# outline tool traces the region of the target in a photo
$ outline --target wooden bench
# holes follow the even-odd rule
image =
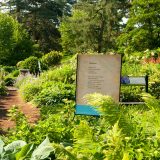
[[[136,76],[138,77],[134,76],[122,76],[121,79],[121,85],[126,86],[145,86],[145,92],[148,92],[148,75],[144,76]],[[120,104],[129,104],[127,105],[132,104],[144,104],[144,102],[120,102]]]

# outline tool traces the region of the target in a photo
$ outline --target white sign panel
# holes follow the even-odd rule
[[[78,55],[77,74],[77,80],[76,99],[76,104],[81,105],[86,105],[84,100],[83,97],[87,94],[95,93],[100,93],[104,95],[108,95],[112,97],[117,102],[119,102],[120,84],[121,61],[121,56],[119,55]]]

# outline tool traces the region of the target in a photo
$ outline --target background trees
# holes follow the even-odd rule
[[[159,47],[160,45],[160,5],[159,0],[147,0],[149,1],[141,0],[133,0],[131,4],[131,7],[129,17],[126,28],[125,28],[123,33],[119,38],[119,43],[121,47],[124,47],[126,52],[129,53],[135,51],[143,51],[147,49],[154,49]]]
[[[119,35],[120,34],[123,27],[122,20],[122,19],[125,15],[129,6],[128,5],[128,1],[124,0],[123,1],[113,0],[106,0],[92,1],[94,0],[86,1],[80,0],[74,7],[73,12],[73,16],[71,17],[66,17],[64,18],[62,24],[61,22],[60,30],[62,38],[62,46],[65,51],[72,52],[84,52],[90,49],[94,51],[101,52],[105,52],[107,51],[116,49],[116,39]]]
[[[43,0],[5,0],[0,3],[0,10],[9,14],[20,23],[22,24],[22,27],[26,29],[30,38],[34,43],[38,52],[45,54],[53,50],[64,52],[66,54],[74,54],[78,52],[86,52],[90,50],[97,52],[106,52],[111,51],[131,54],[136,51],[143,51],[147,49],[154,49],[159,47],[160,41],[159,35],[160,29],[160,23],[159,19],[160,5],[159,0],[147,0],[149,1],[141,0],[92,0]],[[8,41],[4,46],[6,45],[13,50],[23,50],[24,46],[19,42],[15,48],[14,48],[7,44],[11,41]],[[22,42],[26,46],[31,43],[26,42]],[[124,22],[124,18],[128,20],[127,24]],[[5,60],[2,61],[6,64]],[[18,56],[17,59],[21,59]]]
[[[19,61],[27,57],[32,54],[32,42],[31,42],[27,33],[18,22],[8,15],[6,14],[0,14],[0,64],[7,65],[14,65]]]
[[[61,50],[60,39],[60,34],[58,30],[58,27],[60,23],[62,15],[70,15],[71,10],[71,6],[74,2],[76,0],[64,0],[66,1],[60,0],[9,0],[2,5],[6,5],[10,14],[18,20],[18,22],[23,24],[23,25],[28,31],[33,41],[35,41],[40,46],[40,50],[45,53],[46,53],[52,50]]]

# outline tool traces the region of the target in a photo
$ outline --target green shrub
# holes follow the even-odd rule
[[[75,71],[76,73],[75,64],[68,64],[66,65],[66,64],[53,70],[50,70],[41,74],[40,78],[46,81],[54,81],[68,83],[73,83],[75,80],[76,78]]]
[[[122,102],[138,102],[142,101],[141,97],[141,93],[145,92],[145,87],[143,86],[125,86],[121,85],[121,89],[120,98]]]
[[[73,103],[68,109],[68,105],[63,107],[65,109],[60,111],[62,112],[58,112],[58,114],[48,114],[48,112],[45,112],[44,118],[40,120],[34,125],[30,125],[32,124],[28,123],[27,118],[16,106],[9,110],[9,117],[15,122],[16,126],[16,127],[11,129],[8,133],[4,140],[8,143],[12,142],[12,141],[20,139],[28,142],[33,143],[39,144],[47,135],[51,141],[58,142],[58,143],[63,142],[67,142],[71,141],[72,137],[73,127],[74,120],[73,122],[74,112],[73,110],[74,106]]]
[[[13,77],[18,77],[19,73],[19,70],[15,70],[11,73]]]
[[[23,76],[19,76],[17,77],[14,85],[16,86],[14,87],[21,88],[21,86],[26,85],[28,82],[29,84],[32,79],[32,76],[30,75],[25,77]]]
[[[8,95],[7,94],[7,89],[3,83],[0,83],[0,96]]]
[[[149,84],[149,93],[158,99],[160,99],[160,80],[159,82],[158,80],[154,82]]]
[[[13,86],[15,84],[16,80],[16,78],[19,74],[19,70],[15,70],[13,71],[6,76],[4,78],[4,82],[6,86]]]
[[[28,144],[24,141],[20,140],[13,141],[13,142],[7,145],[0,139],[0,158],[4,160],[13,160],[18,159],[16,160],[29,159],[35,160],[50,159],[55,159],[54,151],[54,147],[51,144],[47,136],[46,139],[38,146],[33,143]]]
[[[0,70],[1,68],[0,73],[0,79],[4,79],[3,80],[7,79],[6,81],[9,81],[11,82],[12,80],[11,79],[15,79],[13,78],[16,77],[17,77],[19,73],[17,72],[19,72],[16,67],[12,66],[0,66]],[[9,77],[10,79],[11,80],[9,80]]]
[[[22,68],[23,62],[25,61],[20,61],[16,64],[17,68]]]
[[[46,65],[48,67],[52,67],[59,64],[62,58],[62,54],[60,52],[56,51],[52,51],[49,53],[44,55],[41,60],[42,62],[42,64]]]
[[[15,69],[16,71],[16,67],[14,66],[3,66],[2,69],[3,67],[4,71],[10,73],[14,71]]]
[[[16,65],[21,69],[29,69],[30,73],[35,74],[37,74],[39,70],[38,65],[38,58],[33,56],[32,56],[28,58],[23,61],[20,62]]]
[[[15,82],[16,78],[11,76],[7,76],[4,78],[4,82],[6,86],[13,86]]]
[[[72,100],[74,99],[75,93],[74,85],[69,84],[65,84],[60,82],[58,83],[53,83],[52,86],[43,88],[43,89],[36,97],[35,95],[34,101],[37,105],[41,106],[46,105],[46,106],[51,105],[53,106],[58,104],[63,103],[63,99],[67,99]]]
[[[41,93],[41,86],[40,85],[33,82],[34,83],[31,82],[29,83],[24,85],[20,87],[20,93],[23,99],[27,102],[28,102],[34,99],[34,95],[35,96],[39,94],[40,91]]]

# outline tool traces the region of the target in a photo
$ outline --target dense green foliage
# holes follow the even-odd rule
[[[0,73],[0,81],[3,82],[4,85],[8,86],[12,86],[15,82],[16,79],[19,74],[19,72],[16,67],[10,66],[0,66],[0,70],[1,68]]]
[[[141,0],[133,0],[131,4],[131,8],[129,13],[129,17],[126,28],[124,29],[124,33],[120,36],[119,41],[120,45],[124,47],[125,52],[129,52],[128,53],[135,51],[143,51],[147,49],[154,49],[158,47],[159,47],[160,42],[160,38],[159,33],[160,35],[159,24],[159,18],[158,14],[160,11],[160,5],[159,0],[147,0],[149,1]]]
[[[49,139],[47,138],[38,146],[37,146],[33,143],[28,144],[24,141],[20,140],[15,141],[7,145],[6,146],[2,140],[0,140],[0,158],[4,160],[4,159],[9,160],[14,160],[12,159],[21,160],[19,159],[24,160],[22,159],[29,160],[29,159],[32,160],[50,159],[52,158],[53,160],[54,156],[54,148],[49,141]]]
[[[39,46],[41,51],[47,53],[52,50],[59,50],[61,49],[60,42],[60,34],[57,28],[60,22],[63,15],[70,15],[71,9],[71,5],[76,1],[74,0],[59,1],[47,0],[31,0],[33,1],[25,0],[27,1],[21,0],[8,0],[4,2],[2,2],[4,7],[5,5],[7,9],[10,14],[18,20],[18,22],[23,24],[23,25],[28,31],[33,41],[40,45]],[[5,9],[2,6],[1,9]]]
[[[10,16],[6,14],[1,14],[0,12],[0,64],[7,65],[14,65],[19,61],[24,59],[27,57],[32,54],[32,43],[26,31],[27,30],[24,30],[20,24]]]
[[[32,56],[28,58],[23,61],[22,61],[17,64],[20,69],[29,69],[30,73],[36,74],[37,72],[38,74],[39,69],[38,62],[38,58],[33,56]]]
[[[21,87],[20,92],[23,99],[27,102],[31,101],[32,99],[33,101],[34,96],[35,96],[42,90],[42,86],[41,88],[40,84],[34,83],[28,80],[26,81],[28,84],[29,85],[25,85]]]
[[[71,103],[66,103],[65,111],[55,114],[51,113],[45,116],[43,120],[39,121],[36,126],[32,126],[28,124],[25,118],[17,111],[12,111],[12,118],[15,118],[17,125],[15,129],[10,132],[8,141],[10,141],[18,139],[22,139],[29,142],[29,143],[34,142],[39,144],[45,137],[47,135],[53,143],[53,146],[55,150],[55,155],[56,159],[107,159],[120,160],[125,158],[128,159],[156,159],[160,158],[159,151],[159,127],[160,123],[159,118],[160,111],[159,108],[160,102],[153,97],[147,94],[143,94],[143,98],[146,102],[146,106],[132,107],[128,107],[120,106],[113,101],[111,97],[106,96],[98,94],[91,95],[87,95],[86,98],[88,101],[88,103],[94,106],[99,106],[99,109],[102,115],[99,119],[90,117],[77,116],[73,119],[74,115]]]
[[[62,58],[62,53],[61,53],[57,51],[52,51],[49,53],[44,55],[41,60],[42,64],[48,68],[50,67],[54,67],[54,66],[59,64]]]
[[[20,92],[24,100],[28,102],[29,101],[33,101],[36,105],[41,106],[53,106],[57,105],[64,104],[63,99],[74,100],[75,94],[75,85],[71,84],[75,81],[75,66],[72,61],[69,65],[69,63],[55,69],[50,69],[50,70],[43,73],[42,73],[38,79],[35,79],[31,77],[27,77],[23,79],[17,80],[17,85],[20,89]]]
[[[86,1],[80,0],[75,6],[73,10],[73,15],[70,17],[65,17],[62,22],[59,29],[61,34],[62,44],[63,49],[67,54],[71,54],[79,52],[85,52],[88,50],[92,50],[96,52],[105,52],[109,50],[113,50],[116,49],[116,45],[115,41],[118,36],[121,32],[122,28],[123,28],[122,19],[124,17],[128,7],[128,2],[124,0],[122,1],[115,1],[111,0],[105,1],[106,0],[96,1]]]
[[[80,0],[76,2],[72,0],[61,1],[45,0],[8,0],[0,3],[0,10],[9,11],[11,16],[0,13],[0,65],[7,65],[5,66],[0,66],[0,98],[7,94],[7,89],[5,85],[15,85],[19,90],[20,94],[24,100],[40,108],[40,119],[34,125],[29,123],[27,118],[20,110],[21,106],[14,106],[7,112],[10,119],[16,123],[15,127],[5,131],[6,134],[1,136],[0,145],[0,159],[5,160],[32,160],[45,159],[74,160],[160,160],[160,118],[160,63],[159,14],[160,4],[158,0],[115,0]],[[120,96],[122,101],[145,101],[144,105],[125,106],[118,104],[109,96],[96,93],[84,97],[90,106],[97,106],[101,116],[97,117],[79,115],[75,115],[76,62],[75,57],[70,57],[77,52],[91,54],[118,52],[122,54],[122,76],[138,76],[149,75],[149,94],[144,93],[145,89],[144,86],[121,86],[121,91]],[[32,74],[18,76],[19,72],[16,67],[9,66],[17,64],[18,69],[29,69]],[[32,75],[39,73],[38,76]],[[33,45],[30,39],[34,41]],[[127,18],[127,22],[123,21]]]
[[[8,95],[7,94],[7,90],[4,84],[1,82],[0,85],[0,96]]]
[[[49,84],[47,87],[43,88],[43,90],[39,93],[38,94],[35,98],[34,96],[34,101],[37,105],[44,106],[44,105],[49,106],[54,106],[58,104],[63,103],[63,100],[66,99],[70,100],[74,100],[75,88],[75,86],[67,84],[61,83],[52,83],[54,84]]]

